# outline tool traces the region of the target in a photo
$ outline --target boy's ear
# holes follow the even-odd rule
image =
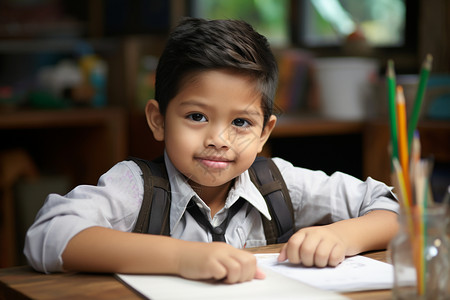
[[[145,111],[147,122],[150,128],[153,133],[154,137],[157,141],[163,141],[164,139],[164,117],[160,112],[159,108],[159,104],[156,100],[152,99],[147,102],[145,109]]]
[[[262,131],[259,144],[258,152],[259,154],[262,150],[264,145],[268,139],[270,135],[276,124],[277,119],[275,115],[271,115],[264,128]]]

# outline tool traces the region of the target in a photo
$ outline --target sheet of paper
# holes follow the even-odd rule
[[[284,276],[268,269],[266,269],[266,279],[236,284],[226,284],[217,282],[189,280],[174,276],[140,275],[134,275],[116,274],[117,278],[146,298],[154,300],[180,300],[178,299],[191,300],[212,299],[217,300],[222,299],[245,300],[254,299],[263,300],[274,299],[278,300],[289,299],[322,299],[326,300],[341,299],[347,299],[347,298],[334,292],[318,289],[293,279]]]
[[[342,292],[370,290],[385,289],[391,289],[393,285],[393,269],[392,265],[362,256],[355,256],[347,258],[339,265],[335,268],[331,267],[322,268],[310,267],[312,268],[292,264],[288,262],[278,263],[277,261],[278,253],[271,253],[269,254],[256,254],[259,265],[270,269],[286,276],[321,289]]]

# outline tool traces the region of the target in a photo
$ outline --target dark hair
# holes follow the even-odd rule
[[[194,18],[186,18],[180,22],[170,35],[165,48],[160,58],[156,72],[155,97],[159,104],[161,112],[164,116],[169,101],[175,97],[185,77],[193,72],[220,69],[230,69],[251,76],[255,81],[258,90],[262,97],[262,107],[264,114],[264,125],[272,113],[273,104],[278,78],[278,70],[276,61],[266,38],[255,31],[252,26],[243,21],[235,20],[209,20]]]

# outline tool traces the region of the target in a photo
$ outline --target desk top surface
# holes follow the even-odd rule
[[[142,299],[130,289],[121,283],[111,274],[69,273],[61,273],[46,275],[33,271],[31,267],[27,266],[19,266],[10,268],[0,269],[0,299]],[[371,291],[347,293],[342,293],[351,299],[391,299],[391,290],[379,290],[377,291]],[[280,251],[280,245],[271,245],[271,246],[249,249],[246,250],[255,253],[272,253]],[[364,254],[365,256],[382,261],[386,261],[386,251],[377,251]]]

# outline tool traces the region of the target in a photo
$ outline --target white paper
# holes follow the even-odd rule
[[[270,269],[286,276],[321,289],[342,292],[384,289],[391,289],[393,285],[393,269],[392,265],[359,255],[347,258],[342,263],[336,267],[327,267],[323,268],[311,267],[306,267],[297,264],[295,265],[288,262],[277,263],[278,252],[268,254],[256,254],[259,265]]]
[[[265,268],[266,278],[262,280],[254,280],[247,282],[236,284],[226,284],[217,282],[188,280],[175,276],[141,275],[135,275],[115,274],[119,279],[143,296],[153,300],[173,300],[186,299],[199,300],[203,299],[214,300],[224,299],[243,300],[254,299],[263,300],[274,299],[278,300],[287,299],[322,299],[326,300],[341,299],[347,299],[347,298],[334,292],[318,289],[287,277]]]

